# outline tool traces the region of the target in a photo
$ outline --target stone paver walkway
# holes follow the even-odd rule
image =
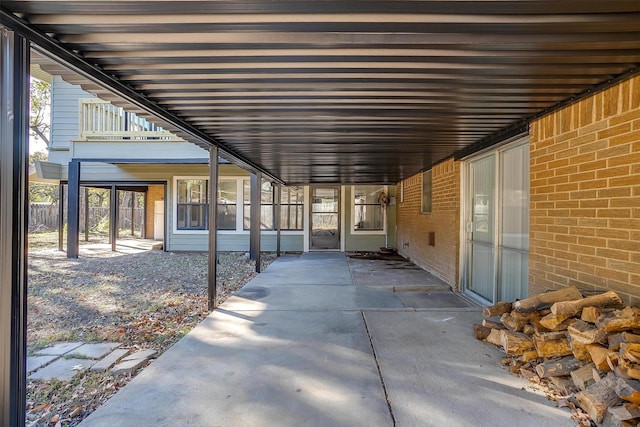
[[[62,342],[39,350],[27,358],[27,367],[28,379],[35,380],[48,380],[54,378],[63,381],[69,381],[78,373],[88,369],[92,371],[104,371],[111,368],[116,373],[128,372],[133,373],[148,362],[155,354],[155,350],[144,350],[130,353],[130,349],[119,348],[121,343],[100,343]]]

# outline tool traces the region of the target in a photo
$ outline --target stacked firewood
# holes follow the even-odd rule
[[[534,382],[546,384],[554,389],[562,399],[578,406],[595,422],[608,426],[640,426],[640,344],[640,308],[625,305],[617,293],[612,291],[584,297],[576,287],[569,287],[509,303],[504,301],[483,309],[483,323],[474,325],[475,337],[501,347],[508,357],[502,362],[511,366],[513,372],[517,372]]]

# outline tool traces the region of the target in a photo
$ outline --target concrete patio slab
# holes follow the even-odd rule
[[[315,253],[281,258],[215,311],[82,423],[82,427],[151,425],[156,426],[186,425],[235,427],[304,426],[412,427],[543,426],[568,427],[573,425],[569,412],[557,409],[543,397],[530,391],[526,382],[507,373],[500,364],[501,352],[489,345],[476,341],[472,334],[472,324],[481,318],[481,310],[452,292],[395,292],[387,287],[355,286],[354,282],[364,283],[366,272],[349,269],[344,254]],[[318,274],[324,261],[339,275],[354,275],[348,285],[323,282],[336,276]],[[410,282],[414,269],[388,269],[399,282]],[[275,274],[283,280],[278,283],[259,278]],[[306,268],[308,281],[298,283]]]
[[[238,311],[249,310],[263,310],[265,306],[270,310],[358,310],[362,308],[405,308],[405,306],[397,296],[386,290],[366,288],[357,288],[353,286],[311,285],[293,285],[285,284],[258,286],[252,281],[250,285],[246,286],[229,298],[225,304],[225,308]]]
[[[398,291],[395,294],[403,303],[408,308],[432,309],[473,307],[471,304],[456,294],[450,291]]]
[[[478,341],[473,337],[471,325],[482,318],[480,310],[449,312],[365,312],[366,323],[372,336],[372,340],[397,425],[404,427],[490,426],[495,427],[538,427],[542,426],[575,427],[568,410],[559,409],[544,396],[531,390],[527,381],[507,373],[500,363],[505,354],[491,345]]]
[[[390,288],[399,288],[406,287],[414,290],[418,288],[427,289],[449,289],[450,286],[434,275],[418,267],[414,264],[408,261],[386,260],[373,260],[353,258],[348,258],[348,263],[353,276],[353,281],[356,286],[370,286]]]
[[[391,426],[392,422],[360,312],[319,312],[297,311],[231,312],[223,309],[215,312],[184,338],[161,356],[135,379],[83,422],[81,426],[143,425],[166,426],[184,425],[195,426],[319,426]]]
[[[282,284],[284,283],[302,285],[312,285],[317,284],[349,286],[353,284],[352,278],[343,254],[325,253],[322,258],[310,253],[306,253],[301,255],[287,255],[281,258],[282,262],[273,263],[264,271],[252,280],[251,284],[263,286]]]

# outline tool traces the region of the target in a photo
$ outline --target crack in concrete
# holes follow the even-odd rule
[[[377,369],[378,375],[380,380],[387,405],[393,424],[393,427],[397,427],[397,423],[394,415],[393,410],[385,383],[378,360],[375,349],[372,339],[372,336],[369,330],[364,312],[361,309],[361,314],[366,333],[369,339],[370,344],[372,352]]]

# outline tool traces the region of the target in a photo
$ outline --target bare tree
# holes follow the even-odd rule
[[[32,78],[30,84],[30,127],[31,131],[30,136],[43,141],[48,148],[50,143],[48,135],[49,135],[50,126],[48,117],[50,104],[50,83]]]

